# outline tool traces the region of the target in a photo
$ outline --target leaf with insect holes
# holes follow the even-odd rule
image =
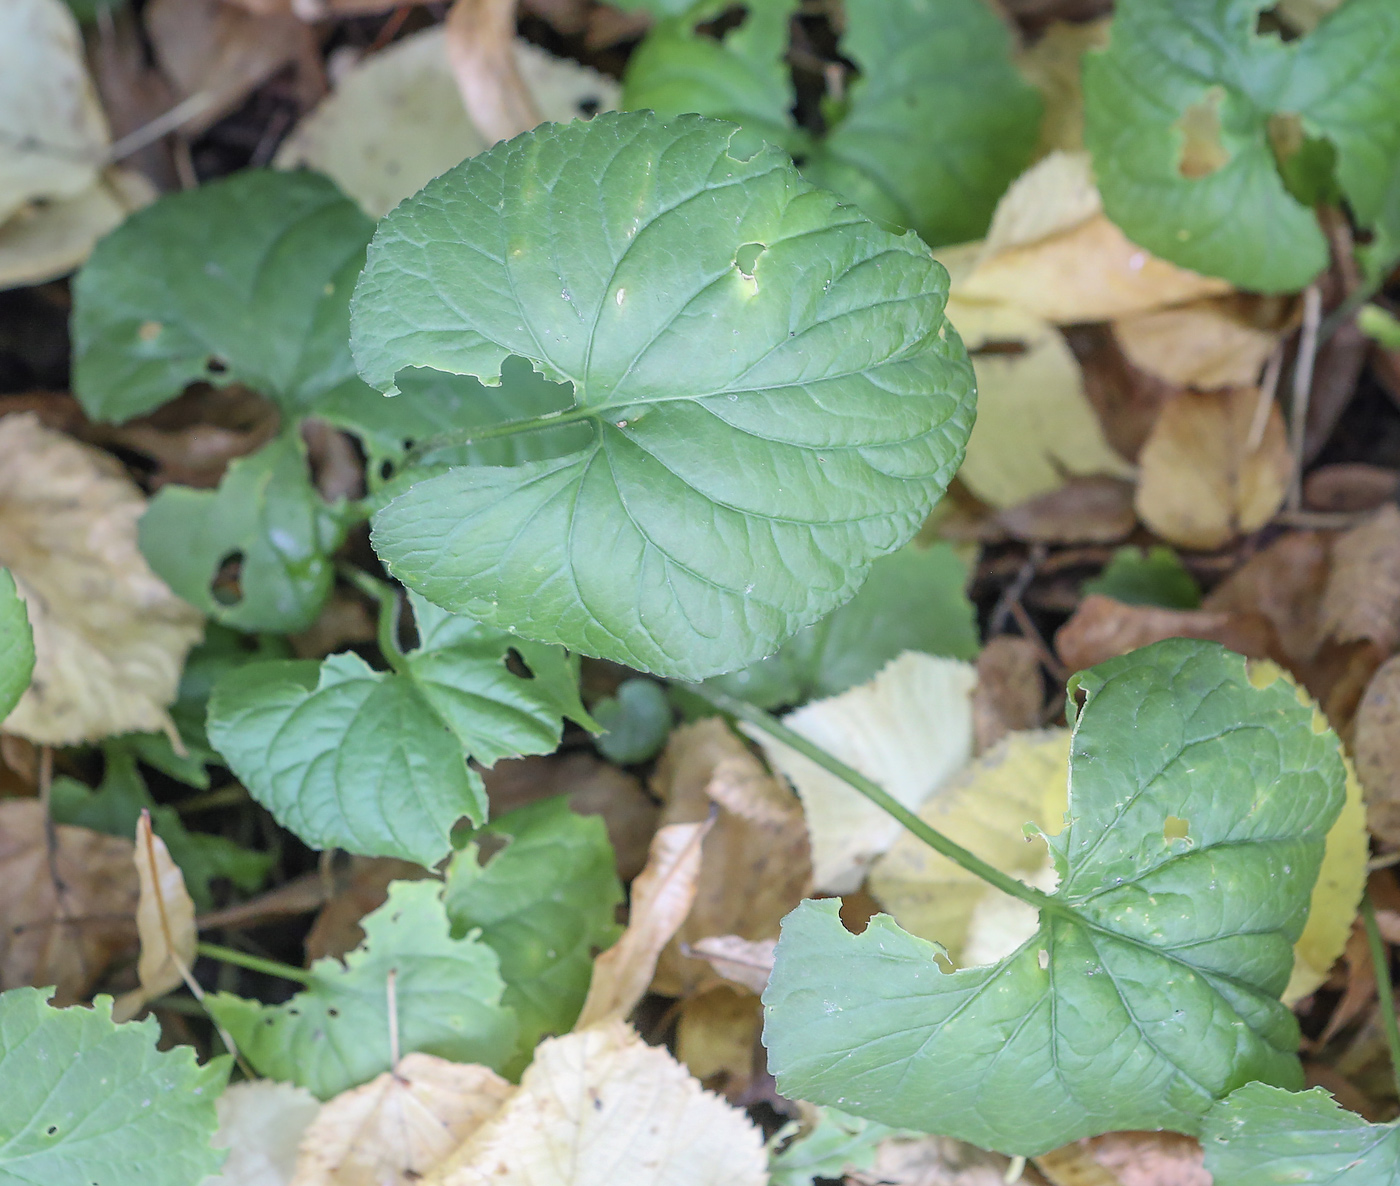
[[[1318,196],[1298,189],[1299,164],[1334,178],[1359,224],[1378,231],[1370,253],[1372,267],[1381,268],[1400,251],[1400,10],[1389,0],[1348,0],[1302,39],[1286,42],[1255,30],[1264,0],[1122,0],[1116,8],[1107,50],[1087,56],[1084,63],[1085,137],[1107,213],[1133,241],[1166,259],[1256,291],[1298,290],[1327,266],[1328,242],[1312,210]]]
[[[8,569],[0,568],[0,722],[13,709],[30,682],[35,662],[34,640],[23,599],[19,597],[14,579]]]
[[[501,758],[550,752],[559,745],[565,715],[586,726],[593,724],[577,698],[578,662],[557,648],[527,642],[446,612],[414,595],[410,596],[421,641],[397,671],[375,671],[353,652],[342,652],[323,659],[248,664],[221,677],[210,698],[208,736],[255,798],[309,845],[375,856],[394,856],[431,866],[448,853],[451,827],[464,815],[483,823],[488,809],[480,776],[466,764],[468,756],[488,767]],[[529,670],[519,675],[509,664],[514,651]]]
[[[74,282],[74,390],[88,414],[99,420],[122,421],[147,412],[179,395],[190,382],[239,383],[273,399],[287,415],[304,414],[324,395],[347,383],[360,387],[348,349],[348,300],[374,224],[326,178],[312,173],[246,169],[226,179],[162,198],[102,240]]]
[[[16,1184],[43,1183],[47,1186],[187,1186],[218,1170],[223,1155],[208,1143],[217,1129],[216,1102],[232,1063],[224,1056],[199,1066],[189,1045],[158,1051],[159,1026],[154,1019],[119,1026],[111,1020],[111,997],[98,996],[91,1007],[52,1008],[41,989],[17,988],[0,994],[0,1081],[10,1086],[0,1094],[0,1181]]]
[[[1216,1104],[1207,1116],[1201,1138],[1205,1153],[1205,1166],[1219,1186],[1276,1186],[1285,1182],[1297,1186],[1396,1186],[1400,1181],[1400,1123],[1369,1124],[1360,1116],[1342,1109],[1322,1087],[1295,1094],[1255,1082],[1244,1086]]]
[[[1243,659],[1211,643],[1170,639],[1083,672],[1070,687],[1086,696],[1072,739],[1068,825],[1049,842],[1061,883],[1042,905],[1039,929],[1025,944],[995,964],[942,972],[939,946],[914,937],[880,914],[859,937],[844,930],[833,902],[806,902],[785,921],[768,990],[765,1040],[781,1092],[887,1123],[956,1137],[1000,1152],[1029,1155],[1104,1131],[1165,1127],[1193,1134],[1215,1099],[1251,1080],[1301,1087],[1297,1021],[1277,999],[1287,983],[1328,830],[1342,807],[1345,777],[1336,737],[1287,681],[1252,682]]]
[[[398,1054],[421,1051],[456,1062],[500,1067],[515,1051],[517,1027],[514,1012],[500,1002],[504,988],[495,952],[477,936],[451,939],[439,881],[392,882],[386,903],[360,921],[367,937],[343,962],[328,956],[312,964],[308,986],[285,1004],[270,1006],[222,992],[207,998],[209,1013],[230,1032],[241,1052],[261,1075],[302,1085],[325,1100],[393,1068],[392,1025],[397,1024]],[[398,1012],[394,1023],[389,1016],[391,996]]]
[[[911,538],[956,469],[970,428],[974,399],[967,355],[944,318],[947,275],[914,237],[895,238],[800,179],[787,157],[768,147],[741,161],[728,152],[734,126],[691,116],[664,124],[645,112],[537,128],[465,162],[401,205],[380,224],[352,305],[353,350],[367,382],[393,392],[405,368],[420,367],[497,382],[509,357],[527,358],[546,379],[573,384],[574,406],[537,419],[503,419],[477,434],[502,437],[582,423],[588,443],[560,456],[508,466],[462,466],[417,483],[374,516],[374,545],[395,576],[440,605],[518,634],[666,675],[698,679],[750,663],[854,594],[873,561]]]

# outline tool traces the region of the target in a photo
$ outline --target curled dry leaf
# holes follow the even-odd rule
[[[770,773],[721,718],[712,717],[675,729],[661,757],[651,785],[664,804],[662,823],[694,823],[706,820],[719,808],[705,840],[695,901],[676,934],[660,956],[652,990],[672,996],[687,996],[716,980],[710,965],[684,956],[682,947],[706,936],[729,934],[752,940],[775,939],[782,919],[811,888],[810,846],[801,804],[787,787]]]
[[[977,683],[973,698],[974,739],[977,754],[985,753],[1010,732],[1033,729],[1040,724],[1044,693],[1040,672],[1040,654],[1035,644],[1020,636],[1002,635],[988,640],[977,659]]]
[[[1340,536],[1333,545],[1331,570],[1321,607],[1323,633],[1341,643],[1364,641],[1374,643],[1383,654],[1392,653],[1400,642],[1400,509],[1389,503]]]
[[[1295,531],[1286,533],[1252,557],[1214,589],[1203,601],[1202,610],[1225,613],[1261,613],[1273,624],[1283,656],[1295,671],[1312,661],[1320,642],[1319,610],[1329,571],[1329,536],[1321,532]]]
[[[707,1091],[664,1049],[648,1046],[625,1024],[615,1021],[541,1043],[515,1094],[504,1107],[427,1179],[424,1186],[656,1186],[761,1186],[768,1181],[762,1136],[744,1114]]]
[[[918,811],[970,757],[972,745],[972,694],[977,674],[971,664],[908,651],[891,662],[873,679],[837,696],[813,702],[783,718],[786,725],[869,778],[909,809]],[[893,844],[902,830],[897,822],[841,780],[801,754],[752,726],[744,730],[761,743],[771,764],[791,782],[802,801],[811,840],[814,887],[823,893],[847,893],[859,887],[871,862]]]
[[[688,952],[692,957],[704,959],[719,976],[756,994],[761,994],[766,987],[773,965],[776,939],[749,940],[733,935],[705,937],[688,946]]]
[[[200,1186],[288,1186],[296,1165],[298,1143],[322,1105],[304,1088],[270,1080],[239,1082],[228,1087],[217,1100],[219,1128],[211,1143],[215,1147],[230,1150],[220,1173],[206,1178]]]
[[[1282,505],[1293,469],[1281,413],[1272,401],[1264,410],[1262,434],[1255,431],[1261,409],[1261,393],[1254,387],[1238,387],[1212,392],[1181,391],[1165,405],[1138,459],[1141,471],[1135,504],[1140,518],[1160,536],[1180,546],[1206,550],[1221,547],[1237,535],[1261,528]]]
[[[447,53],[463,103],[472,121],[490,144],[526,132],[541,122],[541,115],[521,75],[511,50],[515,35],[515,0],[455,0],[446,19]]]
[[[1136,526],[1132,483],[1112,477],[1091,476],[1071,478],[1058,489],[1001,511],[996,522],[1012,539],[1049,544],[1107,544],[1125,539]]]
[[[1258,611],[1175,610],[1149,605],[1130,605],[1099,594],[1090,594],[1055,635],[1055,650],[1067,668],[1075,672],[1165,638],[1196,638],[1219,642],[1229,649],[1253,658],[1271,657],[1279,647],[1270,619]]]
[[[1303,503],[1306,508],[1317,511],[1351,513],[1374,510],[1395,499],[1400,492],[1400,471],[1363,463],[1340,463],[1317,467],[1307,475],[1303,484]]]
[[[140,944],[138,967],[139,987],[117,999],[112,1010],[115,1021],[129,1021],[148,1002],[183,984],[195,959],[198,940],[194,904],[187,891],[180,868],[174,863],[164,842],[152,832],[149,812],[143,809],[136,828],[134,858],[139,886],[136,922]]]
[[[1115,321],[1112,329],[1129,360],[1140,369],[1179,386],[1206,389],[1253,385],[1259,380],[1264,364],[1279,342],[1284,320],[1276,315],[1283,308],[1275,302],[1264,304],[1257,298],[1231,297],[1209,298],[1166,309],[1153,310]]]
[[[625,1018],[639,1002],[653,979],[658,957],[687,916],[696,897],[702,860],[702,843],[711,823],[707,820],[700,823],[671,824],[658,830],[652,842],[647,866],[632,884],[628,926],[619,940],[595,960],[590,989],[575,1027],[577,1031]]]
[[[501,1109],[515,1088],[507,1081],[485,1066],[457,1064],[417,1051],[404,1057],[394,1070],[339,1095],[324,1104],[302,1137],[290,1186],[412,1186]]]
[[[35,799],[0,801],[0,946],[0,990],[23,986],[56,986],[55,1005],[64,1006],[86,997],[113,960],[133,949],[137,938],[134,918],[139,892],[131,841],[72,826],[54,826],[54,848],[50,855],[43,806]]]
[[[733,1099],[741,1097],[748,1089],[753,1079],[763,1018],[761,1002],[751,992],[721,984],[682,1002],[677,1027],[676,1054],[696,1078]]]
[[[1384,663],[1371,679],[1356,714],[1353,745],[1357,770],[1366,792],[1366,809],[1370,827],[1378,839],[1390,847],[1400,846],[1400,655]]]

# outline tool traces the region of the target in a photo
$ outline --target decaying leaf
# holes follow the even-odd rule
[[[195,960],[198,938],[194,904],[189,895],[179,866],[172,860],[164,842],[152,832],[149,811],[142,810],[135,834],[134,861],[139,883],[136,923],[141,947],[138,969],[139,987],[116,1000],[113,1010],[114,1020],[125,1021],[135,1016],[145,1004],[182,984]]]
[[[1130,242],[1104,215],[1086,153],[1052,152],[1015,181],[998,204],[981,256],[969,274],[954,284],[954,294],[967,300],[1014,305],[1055,324],[1109,320],[1231,291],[1229,283],[1174,266]]]
[[[702,860],[702,844],[710,825],[708,820],[698,823],[672,824],[658,830],[652,841],[648,863],[631,887],[629,923],[621,938],[596,959],[589,991],[576,1025],[576,1031],[625,1018],[644,995],[653,978],[658,957],[689,912],[696,895]]]
[[[686,996],[715,981],[710,965],[684,956],[682,946],[707,936],[732,935],[751,940],[777,939],[780,921],[811,888],[811,866],[808,834],[800,802],[782,782],[769,773],[720,717],[710,717],[675,730],[660,760],[651,785],[664,804],[662,823],[698,823],[717,813],[704,842],[696,898],[679,930],[660,956],[652,988],[665,995]]]
[[[515,1094],[495,1116],[427,1178],[425,1186],[681,1186],[761,1186],[768,1181],[761,1135],[743,1113],[706,1091],[664,1049],[648,1046],[625,1024],[615,1021],[541,1043]]]
[[[515,0],[454,0],[444,27],[447,43],[447,53],[464,105],[473,123],[491,144],[532,129],[542,118],[510,51],[515,38]]]
[[[1196,1139],[1174,1132],[1121,1132],[1082,1140],[1034,1158],[1035,1167],[1055,1186],[1212,1186],[1210,1174],[1204,1169],[1202,1148]]]
[[[1022,74],[1041,92],[1044,103],[1037,157],[1059,150],[1072,153],[1083,151],[1083,99],[1081,81],[1081,65],[1085,52],[1107,45],[1109,20],[1103,18],[1083,23],[1053,21],[1035,43],[1019,55],[1018,64]]]
[[[328,174],[371,215],[378,218],[448,168],[488,147],[489,141],[471,120],[462,104],[448,58],[445,30],[439,26],[411,35],[364,59],[341,79],[332,93],[294,129],[274,159],[279,168],[310,166]],[[618,84],[595,71],[553,56],[519,39],[514,42],[515,66],[543,119],[562,121],[617,107]]]
[[[909,651],[889,663],[874,679],[831,698],[812,702],[783,718],[786,725],[873,780],[905,806],[917,811],[969,760],[972,744],[972,694],[976,677],[973,665]],[[814,887],[824,893],[846,893],[858,888],[871,862],[893,844],[902,830],[897,822],[850,787],[806,757],[752,726],[744,730],[761,743],[772,765],[792,783],[802,801],[811,838]]]
[[[23,986],[56,986],[55,1004],[67,1005],[86,997],[113,959],[133,949],[137,935],[134,920],[139,891],[131,841],[76,827],[55,825],[53,853],[49,852],[43,806],[35,799],[0,801],[0,935],[0,990]]]
[[[977,681],[973,703],[975,749],[978,754],[986,752],[1010,732],[1033,729],[1039,724],[1044,697],[1038,648],[1030,640],[1012,635],[1001,635],[988,640],[977,659]]]
[[[1258,388],[1237,387],[1213,392],[1182,391],[1164,406],[1139,458],[1141,471],[1136,500],[1139,517],[1161,537],[1181,546],[1206,550],[1220,547],[1237,535],[1262,527],[1282,505],[1293,469],[1281,413],[1275,403],[1265,410],[1262,435],[1253,435],[1261,399]]]
[[[136,525],[146,502],[115,460],[43,427],[32,413],[0,418],[0,564],[10,569],[25,600],[35,639],[36,665],[32,684],[4,723],[5,729],[44,744],[65,745],[127,732],[174,731],[165,708],[174,700],[185,654],[202,633],[200,614],[180,600],[153,574],[137,547]]]
[[[935,1136],[901,1136],[887,1138],[878,1145],[873,1166],[846,1177],[847,1186],[1005,1186],[1009,1162],[1007,1158],[950,1138]]]
[[[1338,642],[1370,641],[1387,655],[1400,643],[1400,509],[1389,503],[1337,538],[1333,546],[1331,570],[1321,606],[1322,630]]]
[[[776,939],[748,940],[732,935],[705,937],[688,946],[690,956],[706,960],[720,977],[748,989],[755,994],[761,994],[771,975]]]
[[[510,1083],[485,1066],[456,1064],[418,1051],[405,1056],[396,1068],[325,1103],[302,1137],[290,1186],[413,1186],[499,1110],[515,1090]]]
[[[996,518],[997,525],[1013,538],[1033,543],[1058,544],[1112,543],[1126,538],[1137,525],[1133,505],[1133,486],[1128,482],[1113,476],[1072,477],[1057,489],[1001,511]]]
[[[978,414],[959,476],[976,496],[996,508],[1010,507],[1060,487],[1067,475],[1101,474],[1125,478],[1133,470],[1108,444],[1084,389],[1080,367],[1060,332],[1039,316],[1008,304],[987,304],[955,299],[949,301],[948,314],[971,353],[978,384]]]
[[[352,855],[346,867],[336,873],[331,882],[331,893],[322,907],[305,939],[306,954],[308,963],[327,956],[341,957],[359,945],[365,937],[359,922],[364,916],[377,909],[387,900],[389,886],[393,881],[422,879],[431,875],[424,867],[401,859]]]
[[[1400,490],[1400,472],[1386,467],[1357,462],[1321,465],[1306,475],[1303,485],[1303,504],[1309,509],[1328,512],[1354,512],[1374,510],[1395,499]]]
[[[1256,611],[1175,610],[1152,605],[1130,605],[1098,593],[1084,597],[1076,611],[1055,635],[1055,648],[1062,662],[1071,671],[1081,670],[1162,639],[1179,637],[1212,640],[1251,658],[1271,657],[1278,647],[1270,619]]]
[[[720,985],[685,1000],[681,1006],[677,1027],[676,1054],[694,1076],[732,1099],[742,1096],[753,1079],[762,1021],[762,1005],[755,995],[732,986]]]
[[[270,1080],[256,1080],[231,1084],[217,1100],[219,1128],[211,1143],[217,1148],[229,1149],[221,1173],[206,1178],[200,1186],[289,1186],[296,1164],[298,1144],[322,1105],[304,1088]]]
[[[1366,792],[1366,812],[1370,828],[1381,841],[1391,847],[1400,846],[1400,655],[1391,658],[1378,669],[1367,688],[1356,714],[1353,746],[1357,770]]]
[[[1216,297],[1121,318],[1113,323],[1113,331],[1129,360],[1140,369],[1176,385],[1201,389],[1251,386],[1259,380],[1265,362],[1276,347],[1283,330],[1278,318],[1267,316],[1272,306],[1262,310],[1258,302],[1239,297]]]
[[[1211,591],[1200,607],[1206,611],[1230,613],[1255,612],[1263,614],[1273,624],[1283,655],[1295,669],[1312,661],[1320,641],[1319,610],[1329,571],[1329,535],[1313,531],[1294,531],[1285,534],[1257,553]]]

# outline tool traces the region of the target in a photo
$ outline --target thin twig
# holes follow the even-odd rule
[[[115,163],[138,152],[201,116],[217,102],[217,96],[211,91],[198,91],[158,116],[119,139],[111,145],[106,154],[107,163]]]
[[[1068,680],[1070,673],[1059,660],[1050,648],[1042,635],[1031,619],[1022,602],[1018,599],[1011,603],[1010,613],[1023,635],[1035,648],[1041,663],[1057,683],[1062,684]]]
[[[994,636],[1003,632],[1007,619],[1012,613],[1011,606],[1020,600],[1033,580],[1040,564],[1044,561],[1047,551],[1044,545],[1038,544],[1032,546],[1025,561],[1015,576],[1002,593],[995,606],[989,622],[989,635]]]
[[[1398,1093],[1400,1093],[1400,1020],[1397,1016],[1396,1005],[1389,968],[1389,953],[1380,933],[1375,914],[1374,905],[1368,892],[1362,897],[1361,912],[1373,964],[1380,1006],[1382,1025],[1386,1036],[1390,1054],[1392,1073]]]
[[[1245,453],[1250,456],[1260,448],[1269,420],[1269,414],[1275,400],[1283,359],[1283,349],[1281,341],[1271,353],[1265,364],[1260,384],[1258,400],[1245,445]]]
[[[1304,312],[1298,352],[1294,366],[1289,431],[1293,470],[1286,507],[1291,511],[1301,510],[1302,482],[1306,428],[1314,366],[1318,344],[1318,333],[1321,311],[1321,292],[1315,283],[1304,291]]]

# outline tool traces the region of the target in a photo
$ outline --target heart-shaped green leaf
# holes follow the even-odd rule
[[[1215,1105],[1207,1116],[1201,1138],[1205,1153],[1205,1165],[1217,1186],[1397,1186],[1400,1182],[1400,1123],[1369,1124],[1359,1115],[1342,1109],[1322,1087],[1302,1093],[1292,1093],[1258,1083],[1246,1085]]]
[[[0,722],[8,715],[29,685],[35,662],[34,642],[24,602],[19,596],[13,576],[8,569],[0,568]]]
[[[370,855],[395,856],[432,866],[449,851],[449,830],[462,815],[482,823],[488,811],[481,779],[466,763],[468,755],[487,767],[502,757],[549,752],[559,744],[563,716],[592,724],[577,697],[577,663],[558,649],[517,640],[414,598],[421,645],[405,657],[400,672],[375,671],[352,652],[333,655],[323,661],[277,661],[247,665],[222,677],[210,698],[208,737],[259,802],[310,845]],[[512,650],[530,667],[528,675],[515,674],[507,663]]]
[[[768,992],[765,1040],[783,1094],[834,1106],[887,1123],[947,1135],[1010,1154],[1035,1154],[1079,1137],[1113,1130],[1163,1127],[1194,1133],[1214,1100],[1251,1080],[1301,1087],[1297,1022],[1277,998],[1289,976],[1327,834],[1343,803],[1345,777],[1336,739],[1285,679],[1256,688],[1242,658],[1209,643],[1171,639],[1084,672],[1072,686],[1087,697],[1073,732],[1067,829],[1050,841],[1062,881],[1042,906],[1040,930],[1016,952],[996,964],[942,972],[939,946],[914,937],[880,914],[859,937],[844,930],[834,901],[807,902],[786,919]]]
[[[874,561],[912,536],[960,462],[973,414],[973,385],[965,350],[944,318],[947,275],[915,238],[889,235],[804,181],[776,148],[741,161],[728,153],[734,126],[693,117],[666,124],[633,112],[537,129],[465,162],[404,203],[380,224],[351,313],[356,358],[367,381],[390,392],[406,367],[426,367],[495,383],[512,354],[529,359],[546,378],[574,386],[574,406],[559,414],[499,422],[477,435],[507,436],[576,423],[590,428],[588,444],[563,456],[505,467],[461,467],[418,483],[376,515],[373,541],[395,576],[440,605],[530,637],[667,675],[700,678],[753,661],[851,596]]]
[[[1107,50],[1087,57],[1084,68],[1085,132],[1106,211],[1133,241],[1174,262],[1260,291],[1285,291],[1304,287],[1328,262],[1327,242],[1310,205],[1317,194],[1294,196],[1301,162],[1314,171],[1335,157],[1335,179],[1361,226],[1377,228],[1373,265],[1382,267],[1400,251],[1400,11],[1391,0],[1348,0],[1303,39],[1285,43],[1276,35],[1255,32],[1264,0],[1119,0]],[[1326,188],[1332,179],[1322,176],[1309,188]]]
[[[503,987],[496,955],[478,936],[451,939],[439,881],[392,882],[386,903],[360,921],[367,937],[343,962],[327,956],[311,965],[309,986],[285,1004],[268,1006],[223,992],[206,999],[209,1014],[229,1030],[241,1053],[265,1076],[302,1085],[324,1100],[393,1068],[390,1005],[396,1005],[399,1053],[422,1051],[456,1062],[502,1066],[515,1050],[516,1024],[513,1012],[500,1003]]]
[[[91,1007],[52,1008],[39,988],[19,988],[0,993],[0,1128],[0,1181],[16,1184],[42,1183],[46,1186],[185,1186],[217,1171],[224,1155],[209,1145],[218,1125],[215,1107],[231,1062],[221,1057],[200,1067],[190,1046],[157,1050],[160,1027],[154,1019],[120,1025],[111,1020],[111,997],[99,996]]]

